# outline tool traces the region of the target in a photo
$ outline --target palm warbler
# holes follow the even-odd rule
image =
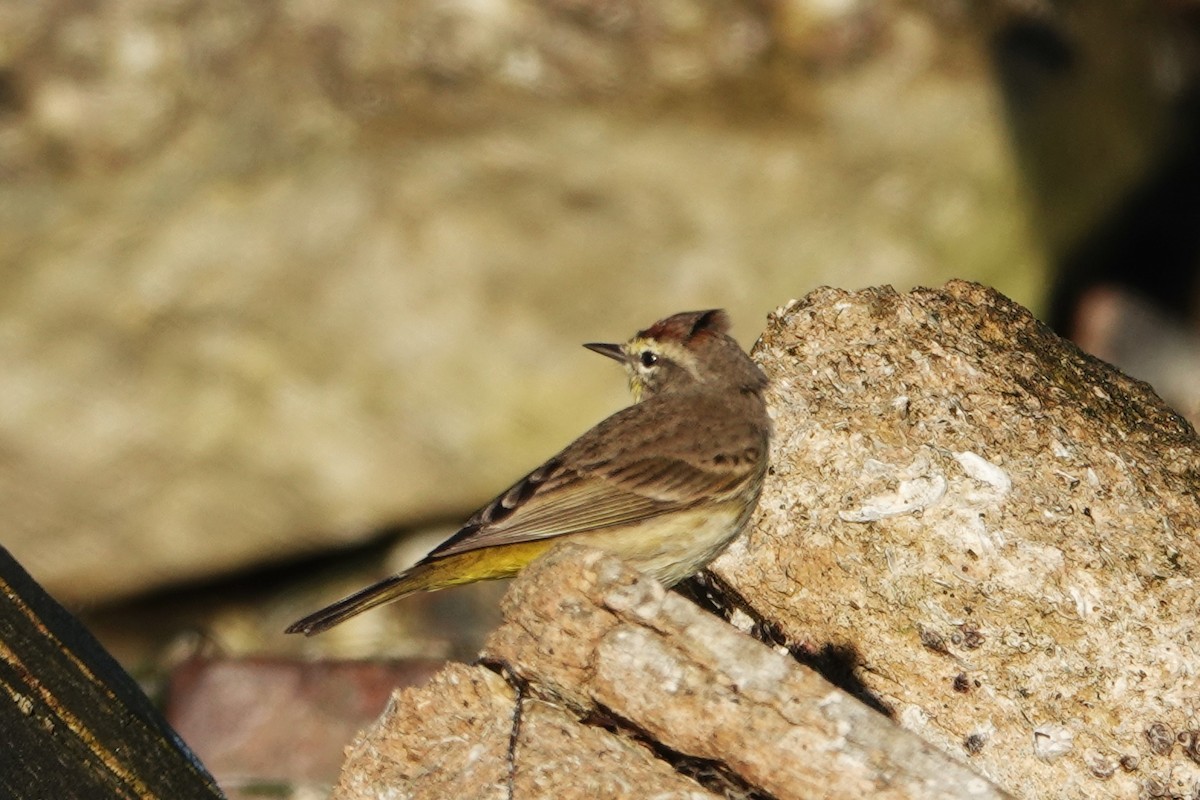
[[[590,349],[621,362],[627,370],[635,404],[607,418],[478,511],[459,531],[410,569],[384,579],[294,623],[286,632],[313,635],[368,609],[418,591],[430,591],[477,581],[510,577],[561,540],[568,539],[610,551],[669,586],[700,570],[743,530],[758,500],[767,463],[769,424],[763,394],[768,379],[728,333],[729,319],[722,309],[675,314],[638,333],[625,344],[586,344]]]

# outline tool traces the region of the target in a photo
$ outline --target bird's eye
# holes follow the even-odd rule
[[[647,350],[641,352],[640,359],[642,366],[648,368],[654,366],[658,360],[658,356],[654,352]]]

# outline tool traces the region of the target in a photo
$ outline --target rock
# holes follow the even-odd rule
[[[868,796],[886,798],[1000,798],[1008,795],[789,658],[744,634],[604,552],[564,544],[526,570],[505,599],[506,622],[489,640],[482,657],[527,684],[534,698],[517,697],[510,685],[486,667],[449,666],[426,688],[398,692],[383,719],[354,743],[334,798],[344,800],[382,798],[396,792],[413,797],[520,797],[524,798],[656,796],[666,791],[689,797],[750,796],[752,792],[778,798]]]
[[[1200,443],[1191,427],[1148,389],[1054,335],[1017,304],[977,284],[954,282],[939,290],[819,290],[775,313],[754,354],[772,379],[773,465],[753,527],[714,562],[711,588],[737,626],[767,642],[756,642],[603,556],[562,549],[516,581],[505,603],[506,622],[489,638],[483,660],[524,687],[524,695],[555,704],[587,728],[655,749],[666,762],[714,792],[757,790],[778,797],[879,796],[1001,796],[1074,800],[1154,795],[1185,798],[1200,779],[1194,712],[1197,649],[1192,632],[1199,594],[1192,576],[1200,562]],[[510,683],[480,667],[454,667],[448,675],[471,676],[473,697],[444,699],[441,685],[398,695],[391,717],[362,738],[343,772],[339,798],[380,797],[378,777],[436,797],[439,778],[404,766],[421,762],[454,763],[475,751],[479,781],[454,796],[486,796],[509,779],[519,781],[538,770],[535,756],[508,758],[514,698]],[[442,713],[487,721],[487,735],[467,729],[454,741],[441,726]],[[825,683],[802,664],[811,664],[867,705]],[[382,762],[370,757],[379,740],[398,743]]]
[[[999,785],[1028,798],[1128,798],[1151,780],[1184,794],[1200,781],[1200,766],[1181,746],[1153,746],[1146,734],[1160,726],[1184,735],[1194,728],[1197,646],[1191,631],[1200,597],[1193,576],[1200,563],[1200,446],[1192,429],[1149,390],[1059,338],[1008,299],[977,285],[953,281],[942,290],[817,291],[779,311],[754,352],[773,382],[769,399],[775,423],[771,471],[753,529],[715,562],[714,571],[784,640],[817,662],[824,651],[853,654],[844,664],[862,690],[919,736],[965,759]]]
[[[345,799],[385,797],[387,792],[401,790],[413,798],[468,797],[503,797],[510,779],[510,752],[516,696],[500,676],[483,667],[451,664],[425,688],[397,692],[391,705],[374,727],[360,735],[351,748],[333,797]],[[624,796],[632,790],[692,798],[714,797],[691,780],[674,772],[642,744],[606,733],[602,728],[582,723],[560,706],[536,699],[523,700],[520,726],[522,733],[514,755],[520,766],[512,770],[513,796],[579,798]]]
[[[848,3],[840,11],[796,2],[780,10],[758,3],[391,3],[200,5],[133,1],[114,6],[15,4],[0,13],[0,265],[4,270],[0,346],[0,497],[7,512],[6,543],[52,592],[73,603],[89,602],[362,541],[380,529],[464,518],[478,504],[625,402],[620,374],[579,349],[580,342],[616,339],[679,309],[728,305],[743,338],[758,330],[760,316],[799,286],[841,280],[914,282],[965,269],[1027,295],[1034,291],[1035,248],[1027,238],[986,64],[954,14]]]

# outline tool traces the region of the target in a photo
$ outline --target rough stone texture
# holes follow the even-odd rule
[[[351,744],[335,798],[378,797],[407,785],[411,798],[464,797],[498,797],[507,780],[506,758],[515,694],[500,677],[484,669],[450,664],[424,688],[398,691],[380,719]],[[413,786],[417,779],[424,781],[424,789]],[[478,787],[495,787],[483,794]]]
[[[891,714],[913,737],[821,681],[782,651],[753,641],[608,559],[561,549],[515,583],[505,608],[507,622],[490,639],[485,653],[529,682],[530,691],[585,716],[615,719],[618,733],[658,742],[666,762],[680,767],[679,753],[718,763],[742,783],[780,797],[937,796],[929,785],[912,794],[918,776],[943,779],[944,792],[997,792],[963,768],[963,761],[1017,797],[1067,800],[1144,797],[1193,798],[1200,781],[1195,572],[1200,562],[1200,440],[1151,391],[1053,335],[1018,305],[979,285],[953,281],[942,290],[819,290],[776,313],[754,353],[772,379],[773,467],[753,528],[713,564],[738,628],[761,632]],[[446,708],[433,691],[366,737],[402,739],[410,760],[437,746],[444,758],[461,759],[472,746],[488,760],[502,756],[513,695],[504,682],[479,671],[471,708],[488,708],[488,738],[449,743],[438,719]],[[341,781],[363,790],[353,797],[380,797],[366,760],[349,763]],[[492,764],[477,786],[493,786],[502,769]],[[517,774],[536,763],[518,758]]]
[[[756,790],[777,798],[870,796],[880,798],[997,798],[1003,795],[964,766],[946,760],[933,749],[783,654],[745,635],[611,557],[595,551],[583,555],[569,545],[535,569],[506,596],[508,622],[490,638],[483,653],[572,706],[589,710],[600,708],[675,752],[720,764]],[[564,565],[575,572],[555,575]]]
[[[6,511],[6,544],[52,592],[69,601],[94,600],[360,538],[383,525],[459,517],[624,401],[620,375],[577,347],[583,341],[621,337],[665,314],[692,307],[728,306],[745,338],[780,298],[817,283],[930,282],[965,272],[1031,298],[1034,263],[986,64],[956,4],[530,0],[470,2],[227,2],[0,3],[0,373],[0,499]]]
[[[582,723],[559,706],[535,699],[523,700],[519,737],[512,762],[508,759],[516,695],[505,681],[487,668],[450,665],[426,687],[397,692],[384,716],[352,744],[340,781],[333,794],[334,800],[359,800],[399,796],[418,798],[548,798],[659,797],[665,800],[700,800],[716,797],[654,757],[648,747]]]
[[[506,621],[488,641],[483,658],[528,683],[529,691],[554,701],[524,700],[519,734],[508,758],[516,698],[508,684],[484,667],[449,666],[428,688],[398,693],[388,713],[353,745],[335,800],[360,800],[393,796],[555,798],[713,796],[795,798],[878,797],[886,800],[1008,797],[989,783],[783,654],[745,635],[606,553],[567,544],[529,568],[505,598]],[[697,772],[706,792],[679,773]],[[656,756],[642,741],[656,743]]]
[[[1200,564],[1200,448],[1193,430],[1147,389],[1056,337],[1013,302],[977,285],[956,282],[939,291],[817,291],[779,311],[755,351],[773,381],[769,400],[775,422],[772,469],[754,528],[716,561],[716,573],[738,589],[755,613],[773,621],[787,640],[812,653],[847,648],[857,652],[855,677],[907,727],[950,753],[959,753],[1000,785],[1028,798],[1192,797],[1200,781],[1200,758],[1195,755],[1199,649],[1194,618],[1200,599],[1194,575]]]

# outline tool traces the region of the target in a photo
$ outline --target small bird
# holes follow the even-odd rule
[[[764,397],[767,377],[727,333],[731,322],[722,309],[674,314],[641,331],[624,344],[591,343],[584,346],[625,365],[634,404],[608,417],[474,514],[463,527],[414,566],[382,580],[292,624],[286,632],[314,635],[368,609],[419,591],[432,591],[477,581],[511,577],[558,542],[568,540],[610,551],[669,587],[700,570],[744,529],[757,503],[766,469],[770,427]]]

